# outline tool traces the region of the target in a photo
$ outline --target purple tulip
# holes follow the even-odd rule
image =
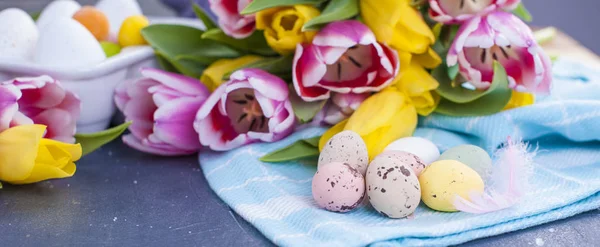
[[[199,110],[194,123],[194,128],[198,132],[201,144],[213,150],[221,151],[233,149],[254,142],[273,142],[284,138],[294,130],[295,118],[288,96],[288,87],[284,81],[273,75],[258,69],[243,69],[235,72],[230,76],[230,80],[218,87]]]
[[[149,153],[166,156],[184,155],[195,153],[202,147],[193,126],[195,114],[211,93],[201,82],[196,79],[151,68],[145,68],[140,71],[143,77],[139,79],[127,81],[119,85],[116,90],[115,101],[118,107],[124,114],[127,121],[134,121],[129,128],[131,133],[123,137],[123,142],[135,149]]]
[[[475,17],[461,26],[447,56],[447,66],[453,66],[458,63],[461,75],[477,89],[487,89],[492,82],[494,73],[493,62],[498,61],[506,70],[509,78],[509,86],[517,91],[536,93],[549,93],[552,81],[551,62],[541,47],[537,44],[529,27],[518,18],[510,13],[495,11],[486,16]]]
[[[471,18],[478,15],[484,15],[496,10],[511,10],[517,7],[521,0],[472,0],[429,0],[429,13],[432,19],[438,22],[447,23],[457,23],[469,20]]]
[[[350,93],[360,94],[367,92],[377,92],[389,85],[398,72],[399,62],[397,53],[385,45],[378,43],[372,31],[362,23],[352,20],[332,22],[321,30],[314,38],[312,44],[298,45],[296,50],[293,67],[293,82],[297,93],[304,101],[314,101],[328,99],[332,92],[345,94]]]
[[[329,125],[334,125],[350,117],[354,112],[362,103],[365,100],[370,96],[370,93],[356,94],[348,93],[350,94],[337,94],[337,93],[332,96],[330,100],[323,108],[315,117],[312,123],[319,124],[323,123]]]
[[[81,103],[79,99],[76,95],[62,87],[59,82],[48,76],[39,76],[41,77],[18,78],[0,83],[0,132],[15,126],[29,124],[40,124],[48,126],[44,137],[67,143],[75,143],[74,135],[76,131],[76,122],[79,116],[81,109]]]

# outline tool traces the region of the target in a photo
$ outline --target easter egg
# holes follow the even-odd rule
[[[79,3],[73,0],[55,0],[48,4],[42,11],[39,16],[37,20],[37,25],[40,31],[43,30],[46,25],[58,18],[70,18],[82,7]]]
[[[359,171],[363,176],[367,169],[369,158],[366,145],[362,138],[356,133],[352,131],[342,131],[331,138],[323,148],[320,154],[318,162],[318,167],[334,162],[340,162],[348,164]]]
[[[320,207],[330,211],[339,212],[347,212],[353,210],[361,204],[364,198],[365,184],[363,176],[355,169],[348,164],[337,162],[325,165],[319,168],[312,181],[312,190],[313,198]]]
[[[439,160],[454,160],[459,161],[464,164],[468,166],[477,172],[480,176],[485,177],[489,174],[492,168],[492,160],[490,156],[486,151],[481,148],[477,146],[471,145],[461,145],[449,149],[442,153]]]
[[[81,24],[71,18],[59,18],[54,21],[49,23],[41,32],[34,58],[34,62],[51,67],[70,68],[93,66],[105,60],[106,56],[102,48],[99,43],[91,33]]]
[[[109,58],[120,53],[121,51],[121,47],[117,44],[110,42],[102,41],[104,42],[100,42],[100,44],[107,58]]]
[[[85,6],[79,10],[73,15],[73,19],[77,20],[80,23],[89,30],[96,39],[101,41],[107,39],[109,34],[109,23],[107,17],[100,11],[93,7],[89,6]]]
[[[457,211],[452,204],[457,195],[469,200],[469,193],[474,191],[483,192],[484,188],[484,182],[477,172],[461,162],[453,160],[440,160],[431,164],[423,171],[419,177],[419,181],[421,186],[421,197],[424,203],[430,208],[438,211],[451,212]]]
[[[142,15],[142,11],[141,8],[136,0],[101,0],[96,3],[96,8],[103,12],[107,17],[109,22],[110,28],[110,41],[117,41],[117,36],[122,25],[125,19],[131,16]]]
[[[413,213],[420,202],[421,195],[421,191],[418,179],[414,172],[411,168],[409,163],[401,159],[398,159],[385,154],[379,155],[369,164],[365,178],[368,198],[370,203],[378,212],[387,217],[394,218],[400,218],[405,217]]]
[[[408,165],[414,172],[416,176],[419,176],[424,169],[425,169],[427,165],[417,156],[411,153],[406,152],[402,151],[386,151],[379,155],[380,156],[386,156],[390,159],[395,159],[399,161],[397,162],[401,162]]]
[[[440,156],[440,152],[437,146],[433,143],[427,139],[419,137],[405,137],[397,140],[388,145],[383,151],[402,151],[406,152],[411,153],[419,157],[425,164],[429,164],[437,160]]]
[[[9,8],[0,12],[0,58],[8,58],[22,60],[30,60],[33,56],[39,36],[38,30],[30,15],[23,11],[15,8]]]
[[[145,27],[149,25],[149,21],[143,16],[139,15],[137,16],[133,16],[129,17],[123,21],[123,24],[119,32],[118,37],[119,44],[123,47],[130,46],[148,44],[144,38],[141,33],[141,30]]]

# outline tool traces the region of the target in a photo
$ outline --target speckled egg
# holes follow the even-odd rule
[[[357,170],[364,176],[368,166],[369,158],[366,145],[362,138],[356,133],[352,131],[342,131],[331,138],[323,148],[319,156],[318,167],[334,162],[338,162],[347,163]]]
[[[485,177],[491,172],[492,166],[492,160],[490,156],[486,151],[481,148],[477,146],[471,145],[461,145],[448,149],[447,151],[443,152],[439,159],[440,160],[454,160],[459,161],[464,164],[468,166],[477,172],[480,176]]]
[[[456,195],[469,199],[469,192],[476,191],[483,192],[484,188],[484,182],[477,172],[461,162],[453,160],[440,160],[431,164],[423,171],[419,177],[419,181],[421,185],[421,196],[424,203],[430,208],[438,211],[451,212],[457,211],[452,204]]]
[[[381,154],[372,161],[369,166],[366,175],[366,182],[368,199],[373,207],[381,214],[391,218],[400,218],[405,217],[413,213],[420,202],[421,195],[421,191],[418,179],[414,171],[410,168],[410,163],[392,156],[391,155]]]
[[[335,162],[325,165],[319,168],[312,181],[312,191],[313,197],[319,206],[327,210],[337,212],[347,212],[353,210],[361,204],[364,198],[365,186],[364,178],[360,172],[348,164],[339,162]]]
[[[419,157],[425,164],[429,164],[437,160],[440,156],[440,152],[437,146],[433,143],[427,139],[419,137],[405,137],[397,140],[388,145],[383,151],[402,151],[406,152],[411,153]]]
[[[416,176],[418,177],[421,173],[426,167],[427,165],[417,156],[411,153],[406,152],[402,151],[386,151],[379,155],[380,156],[384,157],[386,156],[390,159],[397,159],[398,161],[408,165],[415,173]]]

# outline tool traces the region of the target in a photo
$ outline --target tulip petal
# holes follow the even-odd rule
[[[287,85],[283,80],[278,77],[258,69],[243,69],[237,71],[230,76],[231,79],[243,81],[248,81],[252,88],[257,91],[262,95],[269,98],[274,100],[283,101],[288,98],[288,89]]]
[[[330,93],[329,90],[319,87],[309,86],[307,85],[317,85],[326,73],[326,65],[322,63],[318,57],[317,51],[312,46],[308,45],[303,46],[299,44],[296,49],[293,66],[293,82],[295,90],[302,99],[306,101],[316,101],[326,99],[330,97]]]
[[[206,87],[197,79],[192,78],[185,76],[156,69],[152,68],[144,68],[139,71],[145,77],[157,81],[164,85],[174,89],[179,92],[184,93],[188,95],[207,95],[210,93]]]
[[[154,132],[153,135],[157,136],[159,139],[176,147],[187,150],[199,150],[201,146],[193,127],[195,115],[202,104],[204,99],[185,98],[181,98],[172,101],[159,108],[154,114],[155,123],[153,128]]]
[[[30,176],[34,166],[40,141],[46,129],[46,127],[42,125],[22,125],[7,129],[0,133],[0,180],[11,183],[25,179]]]
[[[76,119],[72,118],[71,114],[67,111],[57,108],[52,108],[47,110],[46,110],[36,116],[32,118],[33,122],[44,125],[48,126],[46,133],[44,137],[49,139],[60,140],[67,143],[75,143],[75,139],[73,136],[76,130]]]
[[[130,147],[143,152],[153,154],[164,156],[175,156],[191,154],[195,152],[191,152],[178,150],[174,151],[175,150],[170,150],[155,148],[151,146],[144,145],[134,136],[130,134],[131,135],[124,135],[122,138],[123,142]]]
[[[18,111],[18,106],[17,101],[22,95],[20,91],[15,87],[11,85],[7,85],[5,86],[0,86],[0,132],[4,130],[9,128],[13,117]]]

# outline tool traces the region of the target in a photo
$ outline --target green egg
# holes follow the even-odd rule
[[[110,42],[102,41],[104,42],[100,42],[100,44],[105,53],[107,58],[109,58],[120,53],[121,51],[121,47],[117,44]]]
[[[492,161],[489,154],[481,148],[477,146],[471,145],[461,145],[449,149],[442,154],[438,160],[454,160],[459,161],[464,164],[468,166],[477,172],[481,177],[485,177],[491,172],[492,166]]]

